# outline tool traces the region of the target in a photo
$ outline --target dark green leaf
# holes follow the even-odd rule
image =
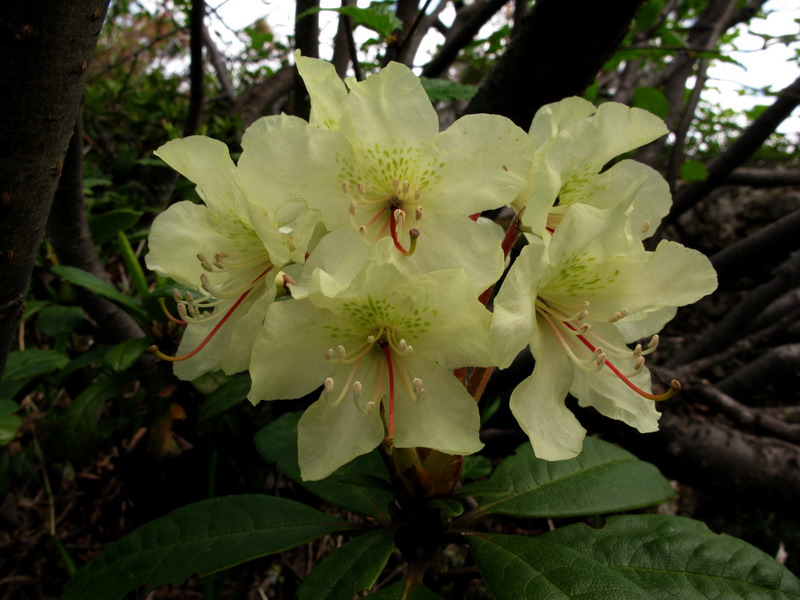
[[[301,413],[292,413],[284,415],[260,431],[255,438],[256,449],[268,461],[277,463],[279,469],[290,478],[324,500],[352,511],[371,516],[384,523],[389,522],[390,518],[387,507],[393,500],[393,495],[389,490],[389,477],[384,464],[376,451],[358,457],[323,480],[319,481],[302,481],[297,460],[297,425]]]
[[[695,160],[684,162],[680,169],[680,178],[686,182],[703,181],[708,177],[708,171],[705,165],[701,161]]]
[[[451,102],[455,100],[469,100],[474,96],[477,91],[477,87],[470,85],[458,84],[448,80],[436,78],[427,78],[421,77],[420,80],[431,102],[436,103],[442,101],[447,102]]]
[[[440,510],[442,515],[449,517],[453,517],[460,516],[464,511],[464,507],[462,503],[456,499],[452,498],[437,498],[428,500],[427,503],[428,508]]]
[[[583,452],[574,459],[552,462],[536,458],[529,443],[521,445],[515,454],[501,463],[488,481],[469,484],[462,489],[463,494],[476,497],[480,505],[475,514],[481,516],[494,513],[525,517],[563,517],[623,511],[658,504],[672,497],[672,487],[653,465],[639,460],[627,451],[601,440],[589,437],[584,442]]]
[[[146,317],[146,313],[135,303],[133,299],[117,290],[113,285],[89,272],[77,268],[66,266],[57,266],[52,268],[52,271],[66,281],[84,288],[94,293],[113,301],[127,309],[132,313],[142,317]]]
[[[385,530],[368,533],[352,539],[325,558],[309,575],[301,584],[298,591],[298,600],[352,600],[357,593],[372,588],[386,564],[394,546],[393,535]]]
[[[664,6],[664,0],[647,0],[641,7],[637,13],[635,19],[635,27],[637,32],[646,31],[654,27],[658,21],[661,15],[661,12]]]
[[[373,600],[443,600],[443,597],[435,593],[428,588],[421,584],[413,584],[409,594],[405,596],[405,590],[407,583],[405,580],[401,580],[373,594],[366,596]]]
[[[98,245],[102,244],[116,236],[117,231],[125,231],[134,226],[138,221],[143,213],[129,209],[115,209],[99,215],[92,215],[89,219],[89,226],[93,242]]]
[[[44,308],[40,311],[36,321],[37,328],[44,334],[50,336],[55,336],[60,333],[69,333],[74,332],[83,321],[85,314],[82,308],[74,306],[66,306],[56,305]]]
[[[610,518],[605,528],[594,530],[582,523],[562,528],[535,538],[501,535],[483,535],[470,538],[470,544],[477,565],[498,600],[525,598],[601,599],[618,600],[636,599],[693,600],[721,599],[730,600],[745,599],[784,600],[800,598],[800,580],[772,558],[741,540],[712,532],[701,522],[668,515],[627,515]]]
[[[663,118],[669,113],[670,105],[666,97],[660,90],[650,87],[640,87],[635,90],[632,100],[632,106],[641,108]]]
[[[69,363],[69,358],[63,354],[54,350],[45,350],[32,348],[22,351],[11,352],[8,357],[0,389],[0,398],[12,399],[27,383],[37,376],[50,372],[61,369]]]
[[[245,401],[249,392],[251,385],[251,381],[249,376],[245,374],[235,377],[224,383],[210,395],[205,400],[199,409],[198,416],[198,422],[201,423],[209,421],[224,413],[233,407]]]
[[[66,377],[74,372],[82,369],[94,363],[102,362],[104,355],[112,348],[106,347],[95,348],[81,354],[77,357],[69,362],[64,368],[59,371],[57,380],[62,381]]]
[[[149,288],[144,271],[131,245],[128,236],[121,230],[117,230],[117,239],[120,251],[122,257],[134,288],[141,297],[149,295]]]
[[[476,454],[477,455],[472,455],[464,456],[463,461],[462,480],[467,481],[479,479],[486,477],[491,473],[492,465],[490,461],[484,456]]]
[[[18,430],[22,423],[22,419],[14,414],[21,407],[11,400],[5,399],[0,399],[0,446],[4,446],[10,443],[15,437]]]
[[[144,337],[123,342],[109,349],[105,354],[103,360],[105,366],[115,372],[123,372],[130,368],[149,347],[152,343],[152,338],[148,337]]]
[[[64,416],[63,428],[61,433],[65,451],[69,457],[79,457],[86,449],[96,431],[98,418],[105,401],[121,393],[133,378],[127,373],[99,379],[86,388],[75,398]]]
[[[178,584],[194,573],[204,576],[258,557],[279,552],[328,534],[349,529],[350,524],[291,500],[263,495],[244,495],[209,499],[182,507],[135,530],[80,570],[69,582],[61,600],[85,600],[91,598],[117,600],[140,585],[147,584],[151,588],[168,583]]]

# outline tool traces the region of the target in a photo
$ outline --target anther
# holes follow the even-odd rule
[[[408,344],[405,351],[406,356],[411,357],[413,357],[415,353],[413,347],[409,344]]]
[[[414,196],[415,200],[419,200],[421,196],[421,189],[417,188],[416,188],[414,194]]]
[[[371,401],[370,401],[365,405],[365,410],[366,414],[371,414],[371,413],[375,406],[375,402]]]
[[[583,335],[587,333],[591,327],[591,325],[587,323],[585,323],[578,329],[579,333]]]
[[[213,268],[209,262],[207,260],[203,254],[197,254],[197,258],[200,262],[203,269],[210,272],[213,272]]]
[[[576,315],[574,320],[581,321],[586,318],[589,314],[587,310],[580,310]]]
[[[422,220],[421,219],[423,215],[423,208],[421,205],[417,205],[415,209],[415,217],[416,221]]]
[[[410,188],[410,184],[408,181],[404,181],[403,184],[403,193],[406,194],[407,194]]]
[[[425,394],[425,390],[422,383],[421,379],[415,377],[412,382],[414,391],[418,400]]]
[[[358,182],[357,187],[358,190],[361,195],[364,195],[365,193],[365,184],[362,182]]]
[[[193,293],[192,295],[191,291],[187,290],[185,294],[185,301],[189,303],[192,303],[194,300]]]
[[[350,204],[349,207],[349,211],[351,215],[355,216],[357,214],[358,206],[357,208],[357,203],[354,199]]]
[[[643,349],[641,345],[642,344],[636,344],[635,349],[634,347],[633,353],[634,357],[640,357],[642,353]]]
[[[345,194],[349,194],[350,192],[350,184],[348,181],[344,181],[343,183],[342,181],[342,189]]]
[[[334,382],[333,378],[329,377],[327,377],[324,383],[324,388],[326,393],[329,394],[333,392],[334,388]]]
[[[640,371],[643,367],[645,363],[645,358],[641,356],[639,356],[636,360],[636,361],[633,368],[636,372]]]
[[[654,350],[657,348],[660,339],[658,334],[654,334],[650,340],[647,344],[648,351],[649,350]]]
[[[395,191],[396,190],[399,188],[400,182],[397,178],[393,178],[392,181],[392,187]]]
[[[177,303],[183,301],[183,298],[180,291],[176,288],[173,288],[172,293],[173,297]]]
[[[363,387],[362,383],[360,381],[356,381],[353,383],[352,390],[353,398],[357,401],[360,397],[362,393]]]
[[[395,219],[397,223],[398,227],[402,227],[403,224],[405,220],[406,215],[404,211],[401,209],[395,209],[394,214]]]
[[[405,339],[400,339],[398,343],[398,349],[401,354],[407,353],[406,352],[409,346]]]
[[[590,302],[587,300],[583,301],[579,305],[581,309],[584,310],[588,309],[590,305]]]
[[[346,350],[343,345],[337,345],[336,349],[341,358],[346,358],[347,353]]]
[[[371,345],[375,343],[376,340],[375,336],[371,335],[368,335],[367,338],[367,343]]]
[[[650,222],[649,220],[645,220],[641,228],[641,233],[645,233],[649,230],[650,226]]]
[[[630,314],[628,310],[627,309],[623,309],[621,310],[616,312],[607,320],[611,323],[614,323],[620,320]]]
[[[600,350],[599,355],[597,352],[596,355],[595,364],[598,369],[602,368],[605,364],[607,359],[606,354]]]
[[[360,233],[365,237],[366,237],[367,233],[367,227],[363,225],[362,225],[358,227]]]
[[[329,360],[333,358],[334,354],[334,350],[333,348],[329,348],[324,354],[325,358]]]

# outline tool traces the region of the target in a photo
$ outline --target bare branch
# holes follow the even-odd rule
[[[800,185],[800,170],[776,169],[738,168],[729,175],[723,180],[722,185],[736,185],[758,187],[795,186]]]
[[[318,12],[307,13],[310,10],[319,8],[319,0],[297,0],[296,5],[295,20],[295,47],[300,50],[303,56],[315,58],[319,58],[319,16]],[[300,74],[295,71],[292,114],[308,119],[310,112],[310,100]]]
[[[752,394],[762,389],[765,383],[773,380],[783,375],[800,373],[800,343],[782,345],[772,349],[752,362],[735,371],[731,375],[720,381],[715,385],[723,393]],[[800,438],[794,441],[800,442]]]
[[[225,99],[231,104],[235,103],[236,97],[235,90],[230,80],[225,60],[210,35],[207,27],[203,24],[203,42],[207,50],[212,65],[214,69]]]
[[[711,260],[720,281],[724,282],[762,268],[764,264],[787,255],[800,246],[800,208],[765,227],[756,233],[745,238],[726,248],[712,256]]]
[[[433,78],[440,77],[455,60],[461,50],[475,37],[482,26],[492,18],[503,6],[507,0],[488,0],[463,8],[457,15],[456,20],[448,33],[447,39],[438,54],[427,64],[423,68],[422,77]]]
[[[773,278],[752,291],[720,321],[709,331],[705,333],[692,344],[677,354],[666,366],[673,367],[691,362],[716,351],[737,338],[745,328],[761,310],[777,298],[791,289],[800,282],[800,251],[796,251],[777,269]]]
[[[714,188],[720,185],[728,175],[748,159],[792,112],[800,102],[800,76],[790,86],[779,92],[775,102],[758,117],[729,148],[717,156],[707,165],[708,176],[705,180],[690,184],[675,196],[671,212],[665,221],[673,221],[681,214],[703,199]]]
[[[203,52],[205,5],[205,0],[192,0],[190,15],[190,92],[188,112],[183,131],[184,136],[192,135],[196,131],[200,121],[200,115],[204,99],[204,75]]]
[[[344,78],[347,73],[347,69],[351,61],[357,62],[357,57],[350,47],[350,43],[352,39],[352,27],[351,22],[348,16],[343,14],[339,14],[337,32],[333,41],[334,44],[332,62],[340,78]],[[356,0],[341,0],[341,7],[356,6]]]

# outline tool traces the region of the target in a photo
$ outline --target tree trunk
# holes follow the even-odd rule
[[[24,303],[36,255],[44,234],[48,215],[78,111],[88,68],[108,6],[108,0],[50,0],[38,2],[5,2],[0,8],[0,79],[4,84],[0,100],[0,187],[0,278],[4,282],[0,289],[0,374],[3,369]]]

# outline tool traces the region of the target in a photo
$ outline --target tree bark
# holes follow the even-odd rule
[[[0,374],[4,366],[25,300],[36,255],[44,234],[48,215],[61,172],[62,164],[76,119],[88,69],[107,9],[108,0],[51,0],[38,2],[5,2],[0,8],[0,79],[4,84],[0,100],[0,187],[0,278],[4,282],[0,289]]]
[[[519,34],[513,37],[507,49],[467,107],[466,113],[489,112],[507,116],[519,126],[527,130],[536,111],[542,106],[569,96],[581,94],[592,81],[608,57],[613,53],[628,29],[643,0],[622,0],[610,3],[595,2],[588,0],[569,2],[561,0],[538,0],[530,13],[523,19]]]

